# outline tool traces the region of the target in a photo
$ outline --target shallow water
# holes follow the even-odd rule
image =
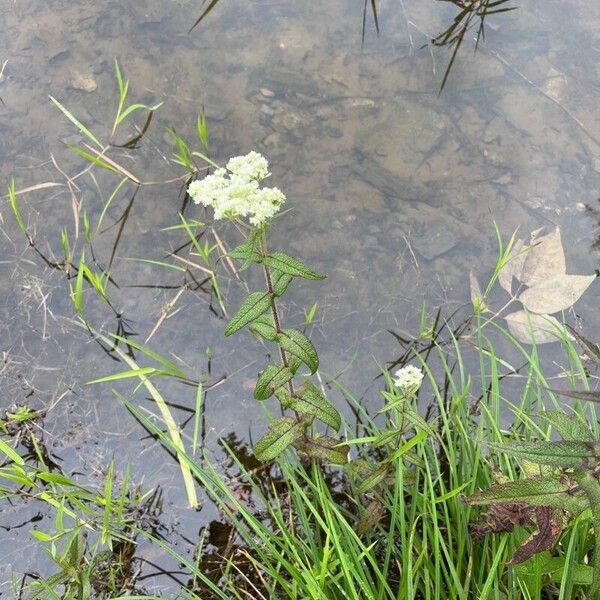
[[[82,138],[47,98],[54,95],[103,140],[108,139],[117,98],[112,59],[117,58],[131,86],[131,101],[163,102],[138,150],[118,150],[113,156],[143,181],[165,181],[183,173],[168,160],[173,150],[167,126],[192,140],[197,114],[205,107],[212,155],[218,162],[256,148],[272,161],[273,183],[286,192],[290,210],[273,228],[272,242],[328,276],[326,282],[297,284],[283,308],[287,322],[301,325],[304,311],[318,300],[318,313],[312,332],[325,372],[337,375],[361,396],[384,364],[400,354],[390,330],[415,334],[422,303],[451,311],[469,304],[468,270],[485,282],[496,259],[494,219],[504,235],[558,225],[562,230],[570,273],[592,273],[598,266],[600,167],[600,121],[597,108],[600,85],[600,5],[577,0],[554,4],[530,0],[514,11],[487,17],[485,40],[474,53],[473,30],[467,35],[442,93],[440,88],[452,50],[426,45],[452,23],[457,8],[433,0],[389,1],[378,4],[379,36],[369,11],[362,43],[363,2],[303,2],[222,0],[195,30],[188,31],[202,9],[199,2],[149,0],[133,3],[73,1],[67,4],[56,2],[6,3],[0,10],[3,25],[0,64],[7,60],[0,83],[0,180],[14,176],[17,189],[48,181],[66,183],[54,163],[72,177],[86,166],[64,147]],[[85,381],[120,368],[68,319],[74,317],[64,275],[51,269],[28,247],[5,202],[1,214],[3,258],[0,262],[3,408],[18,402],[50,410],[43,424],[45,438],[67,472],[83,472],[87,482],[100,483],[108,461],[115,459],[118,473],[129,463],[134,481],[144,487],[163,486],[168,505],[163,519],[193,539],[207,514],[187,512],[176,464],[143,432],[105,386],[90,388]],[[206,372],[205,348],[212,348],[211,382],[228,377],[206,395],[207,443],[235,428],[240,436],[257,438],[265,423],[250,394],[265,354],[247,334],[222,339],[223,320],[209,310],[207,293],[186,291],[178,300],[174,313],[152,338],[152,348],[183,361],[190,374]],[[180,183],[143,186],[134,200],[117,249],[112,275],[120,287],[110,292],[141,341],[152,331],[163,306],[175,296],[182,277],[176,272],[126,259],[141,257],[161,260],[186,239],[179,233],[159,230],[177,222],[182,203]],[[74,237],[71,194],[64,185],[22,195],[22,209],[40,251],[47,256],[60,256],[59,231],[66,227]],[[14,529],[40,509],[20,506],[0,515],[3,534],[0,583],[7,586],[12,572],[32,568],[27,527]],[[76,179],[75,196],[95,224],[117,180],[106,172]],[[116,197],[94,249],[106,264],[119,226],[114,226],[131,198],[132,189]],[[598,281],[575,307],[588,337],[599,339]],[[95,327],[115,327],[110,314],[90,297],[86,310]],[[164,387],[170,400],[191,410],[195,398],[189,387]],[[223,284],[230,308],[243,296],[241,287],[224,275]],[[235,231],[218,228],[225,243],[236,244]],[[122,142],[136,132],[126,124],[116,137]],[[187,217],[204,217],[188,206]],[[183,552],[194,548],[178,538]],[[139,404],[152,410],[139,393]]]

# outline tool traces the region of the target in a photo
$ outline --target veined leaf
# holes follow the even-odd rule
[[[254,454],[258,460],[263,461],[274,459],[295,441],[301,437],[309,423],[304,421],[297,421],[290,417],[283,417],[273,422],[268,433],[259,440],[254,448]]]
[[[560,339],[563,327],[559,321],[550,315],[540,315],[529,313],[523,310],[519,310],[511,313],[505,316],[510,333],[520,342],[531,344],[535,343],[540,344],[554,342]]]
[[[365,493],[383,481],[387,476],[390,465],[386,464],[381,464],[364,479],[357,489],[357,493],[361,494]]]
[[[300,261],[290,256],[280,252],[274,252],[263,260],[264,264],[294,277],[299,277],[310,280],[320,280],[325,279],[325,276],[318,274],[310,269]]]
[[[591,430],[582,419],[575,415],[568,415],[559,411],[544,411],[535,415],[547,421],[559,434],[565,440],[593,441],[593,436]],[[600,394],[598,399],[600,402]]]
[[[275,341],[277,336],[277,335],[272,315],[263,315],[255,319],[250,326],[251,331],[269,341]]]
[[[524,291],[517,299],[530,311],[539,314],[548,314],[555,313],[570,307],[578,300],[596,278],[596,274],[587,276],[581,275],[564,275],[564,274],[540,282]]]
[[[277,336],[276,341],[283,349],[299,359],[310,368],[311,373],[315,373],[318,369],[319,363],[318,355],[312,343],[304,334],[297,330],[293,329],[285,329]]]
[[[505,444],[495,443],[488,443],[489,447],[493,450],[533,462],[539,464],[565,468],[586,468],[594,466],[600,456],[600,441],[577,441],[570,440],[557,442],[549,441],[513,441]]]
[[[293,276],[283,272],[276,270],[272,272],[271,278],[274,294],[278,297],[284,294],[291,281],[293,280]]]
[[[273,298],[271,294],[267,292],[254,292],[246,298],[235,315],[230,320],[224,331],[224,336],[229,336],[238,331],[261,315],[272,306]]]
[[[313,416],[331,427],[336,431],[339,431],[341,424],[341,418],[337,410],[331,404],[319,388],[311,381],[307,381],[298,389],[294,397],[288,397],[285,406],[301,413]]]
[[[228,252],[228,256],[235,259],[258,263],[262,262],[263,257],[251,246],[247,242],[236,247]]]
[[[259,377],[254,390],[254,398],[257,400],[265,400],[272,396],[277,389],[284,385],[294,377],[294,373],[288,368],[282,365],[271,364],[266,367]]]
[[[310,457],[326,461],[333,464],[340,465],[348,464],[348,446],[340,443],[338,439],[328,436],[323,436],[314,439],[308,438],[301,438],[294,443],[295,447],[306,454]]]
[[[532,241],[530,247],[526,252],[524,262],[520,276],[520,281],[528,286],[532,286],[543,282],[549,279],[566,273],[566,264],[559,227],[550,232],[550,233],[536,240]]]
[[[464,499],[467,504],[474,505],[484,505],[504,503],[523,503],[533,506],[546,506],[566,510],[575,516],[589,508],[589,503],[584,493],[580,491],[573,493],[574,482],[563,476],[553,476],[536,479],[527,479],[494,485],[487,489],[476,493]]]

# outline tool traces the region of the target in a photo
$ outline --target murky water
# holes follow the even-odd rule
[[[550,5],[542,0],[527,0],[517,10],[487,17],[484,43],[473,53],[476,27],[467,34],[442,93],[438,93],[452,50],[427,45],[453,22],[457,8],[434,0],[389,0],[378,4],[379,35],[367,8],[363,44],[363,2],[342,0],[296,3],[279,0],[222,0],[199,26],[187,32],[202,10],[200,2],[152,0],[132,3],[72,1],[5,3],[0,9],[2,24],[0,98],[0,181],[14,177],[17,189],[52,180],[63,185],[21,195],[22,209],[41,254],[60,256],[59,233],[64,227],[74,236],[73,197],[95,224],[118,179],[108,173],[79,177],[70,191],[62,171],[72,177],[86,166],[64,146],[79,143],[81,136],[47,98],[53,95],[105,142],[109,137],[117,99],[113,62],[116,57],[130,83],[132,101],[163,102],[138,150],[117,150],[112,156],[144,182],[166,181],[183,173],[168,160],[174,150],[167,128],[193,139],[196,117],[204,106],[209,128],[211,154],[217,161],[255,149],[270,157],[274,184],[286,191],[290,212],[273,227],[272,244],[298,256],[329,278],[323,283],[297,284],[283,308],[287,323],[302,324],[304,311],[318,300],[318,314],[311,331],[326,373],[344,372],[343,381],[362,395],[384,363],[396,357],[399,347],[386,330],[416,332],[421,306],[446,306],[449,312],[468,303],[468,271],[485,280],[496,259],[494,219],[505,236],[557,224],[563,232],[570,272],[591,273],[597,268],[600,178],[600,120],[597,108],[600,88],[600,4],[576,0]],[[133,480],[143,487],[163,486],[168,508],[162,518],[192,541],[207,515],[187,512],[176,465],[138,426],[105,386],[89,388],[85,381],[120,368],[69,320],[73,315],[64,274],[52,270],[29,248],[4,202],[2,206],[2,259],[0,265],[3,408],[18,402],[49,410],[41,432],[67,472],[85,473],[85,482],[97,483],[112,458],[119,473],[130,463]],[[243,437],[260,435],[265,420],[251,398],[252,383],[266,356],[246,334],[227,340],[222,338],[223,320],[209,310],[209,294],[186,290],[150,343],[156,350],[182,361],[191,374],[207,372],[206,347],[212,350],[210,382],[228,377],[206,395],[207,443],[234,429]],[[180,183],[143,186],[134,198],[116,252],[112,275],[120,287],[110,292],[141,341],[146,338],[183,281],[179,273],[130,258],[162,259],[186,240],[182,233],[160,231],[177,222],[182,203]],[[12,573],[34,568],[27,526],[14,528],[38,513],[40,506],[19,506],[0,514],[3,535],[0,583],[7,587]],[[107,264],[132,188],[124,186],[110,207],[94,248],[101,264]],[[575,306],[589,337],[600,338],[597,286]],[[189,418],[195,394],[183,385],[163,388],[182,421]],[[89,296],[88,316],[97,327],[115,328],[112,316]],[[222,277],[228,306],[234,307],[244,292],[232,278]],[[136,130],[125,124],[115,141],[125,142]],[[235,231],[218,229],[225,243],[236,244]],[[193,553],[193,546],[179,539],[181,552]],[[149,410],[154,407],[139,394],[136,401]],[[203,218],[188,206],[187,216]],[[48,566],[36,560],[35,571]]]

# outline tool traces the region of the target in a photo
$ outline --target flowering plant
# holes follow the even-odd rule
[[[317,280],[325,278],[295,258],[281,252],[269,252],[266,237],[270,221],[285,203],[285,197],[279,189],[259,186],[270,174],[267,160],[255,151],[246,155],[231,158],[225,168],[218,168],[204,179],[193,181],[188,188],[188,194],[197,203],[213,208],[215,219],[229,219],[237,221],[247,217],[251,226],[244,243],[229,253],[231,257],[243,261],[243,269],[255,263],[263,268],[267,289],[250,293],[225,328],[225,335],[230,336],[247,326],[255,335],[278,346],[280,361],[267,365],[258,378],[254,391],[254,399],[264,401],[275,395],[284,410],[289,410],[290,414],[273,420],[269,431],[254,447],[255,456],[260,460],[271,460],[291,446],[314,458],[320,458],[336,464],[346,464],[348,448],[332,435],[319,435],[314,432],[313,423],[317,419],[337,433],[341,426],[341,417],[320,388],[309,377],[300,374],[301,366],[307,367],[311,376],[318,370],[319,360],[315,347],[305,334],[298,329],[283,329],[276,302],[283,295],[294,278]],[[299,386],[295,381],[301,376],[303,380]]]

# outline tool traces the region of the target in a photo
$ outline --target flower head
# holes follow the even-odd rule
[[[277,188],[260,188],[259,183],[270,175],[267,158],[254,151],[246,155],[234,157],[229,160],[226,168],[217,169],[214,173],[201,180],[195,180],[188,186],[188,193],[195,202],[214,209],[214,219],[233,219],[241,217],[248,217],[251,224],[258,227],[276,214],[285,201],[285,195]]]
[[[422,370],[412,365],[408,365],[396,371],[393,383],[401,391],[405,392],[409,390],[417,390],[420,386],[424,377]]]

